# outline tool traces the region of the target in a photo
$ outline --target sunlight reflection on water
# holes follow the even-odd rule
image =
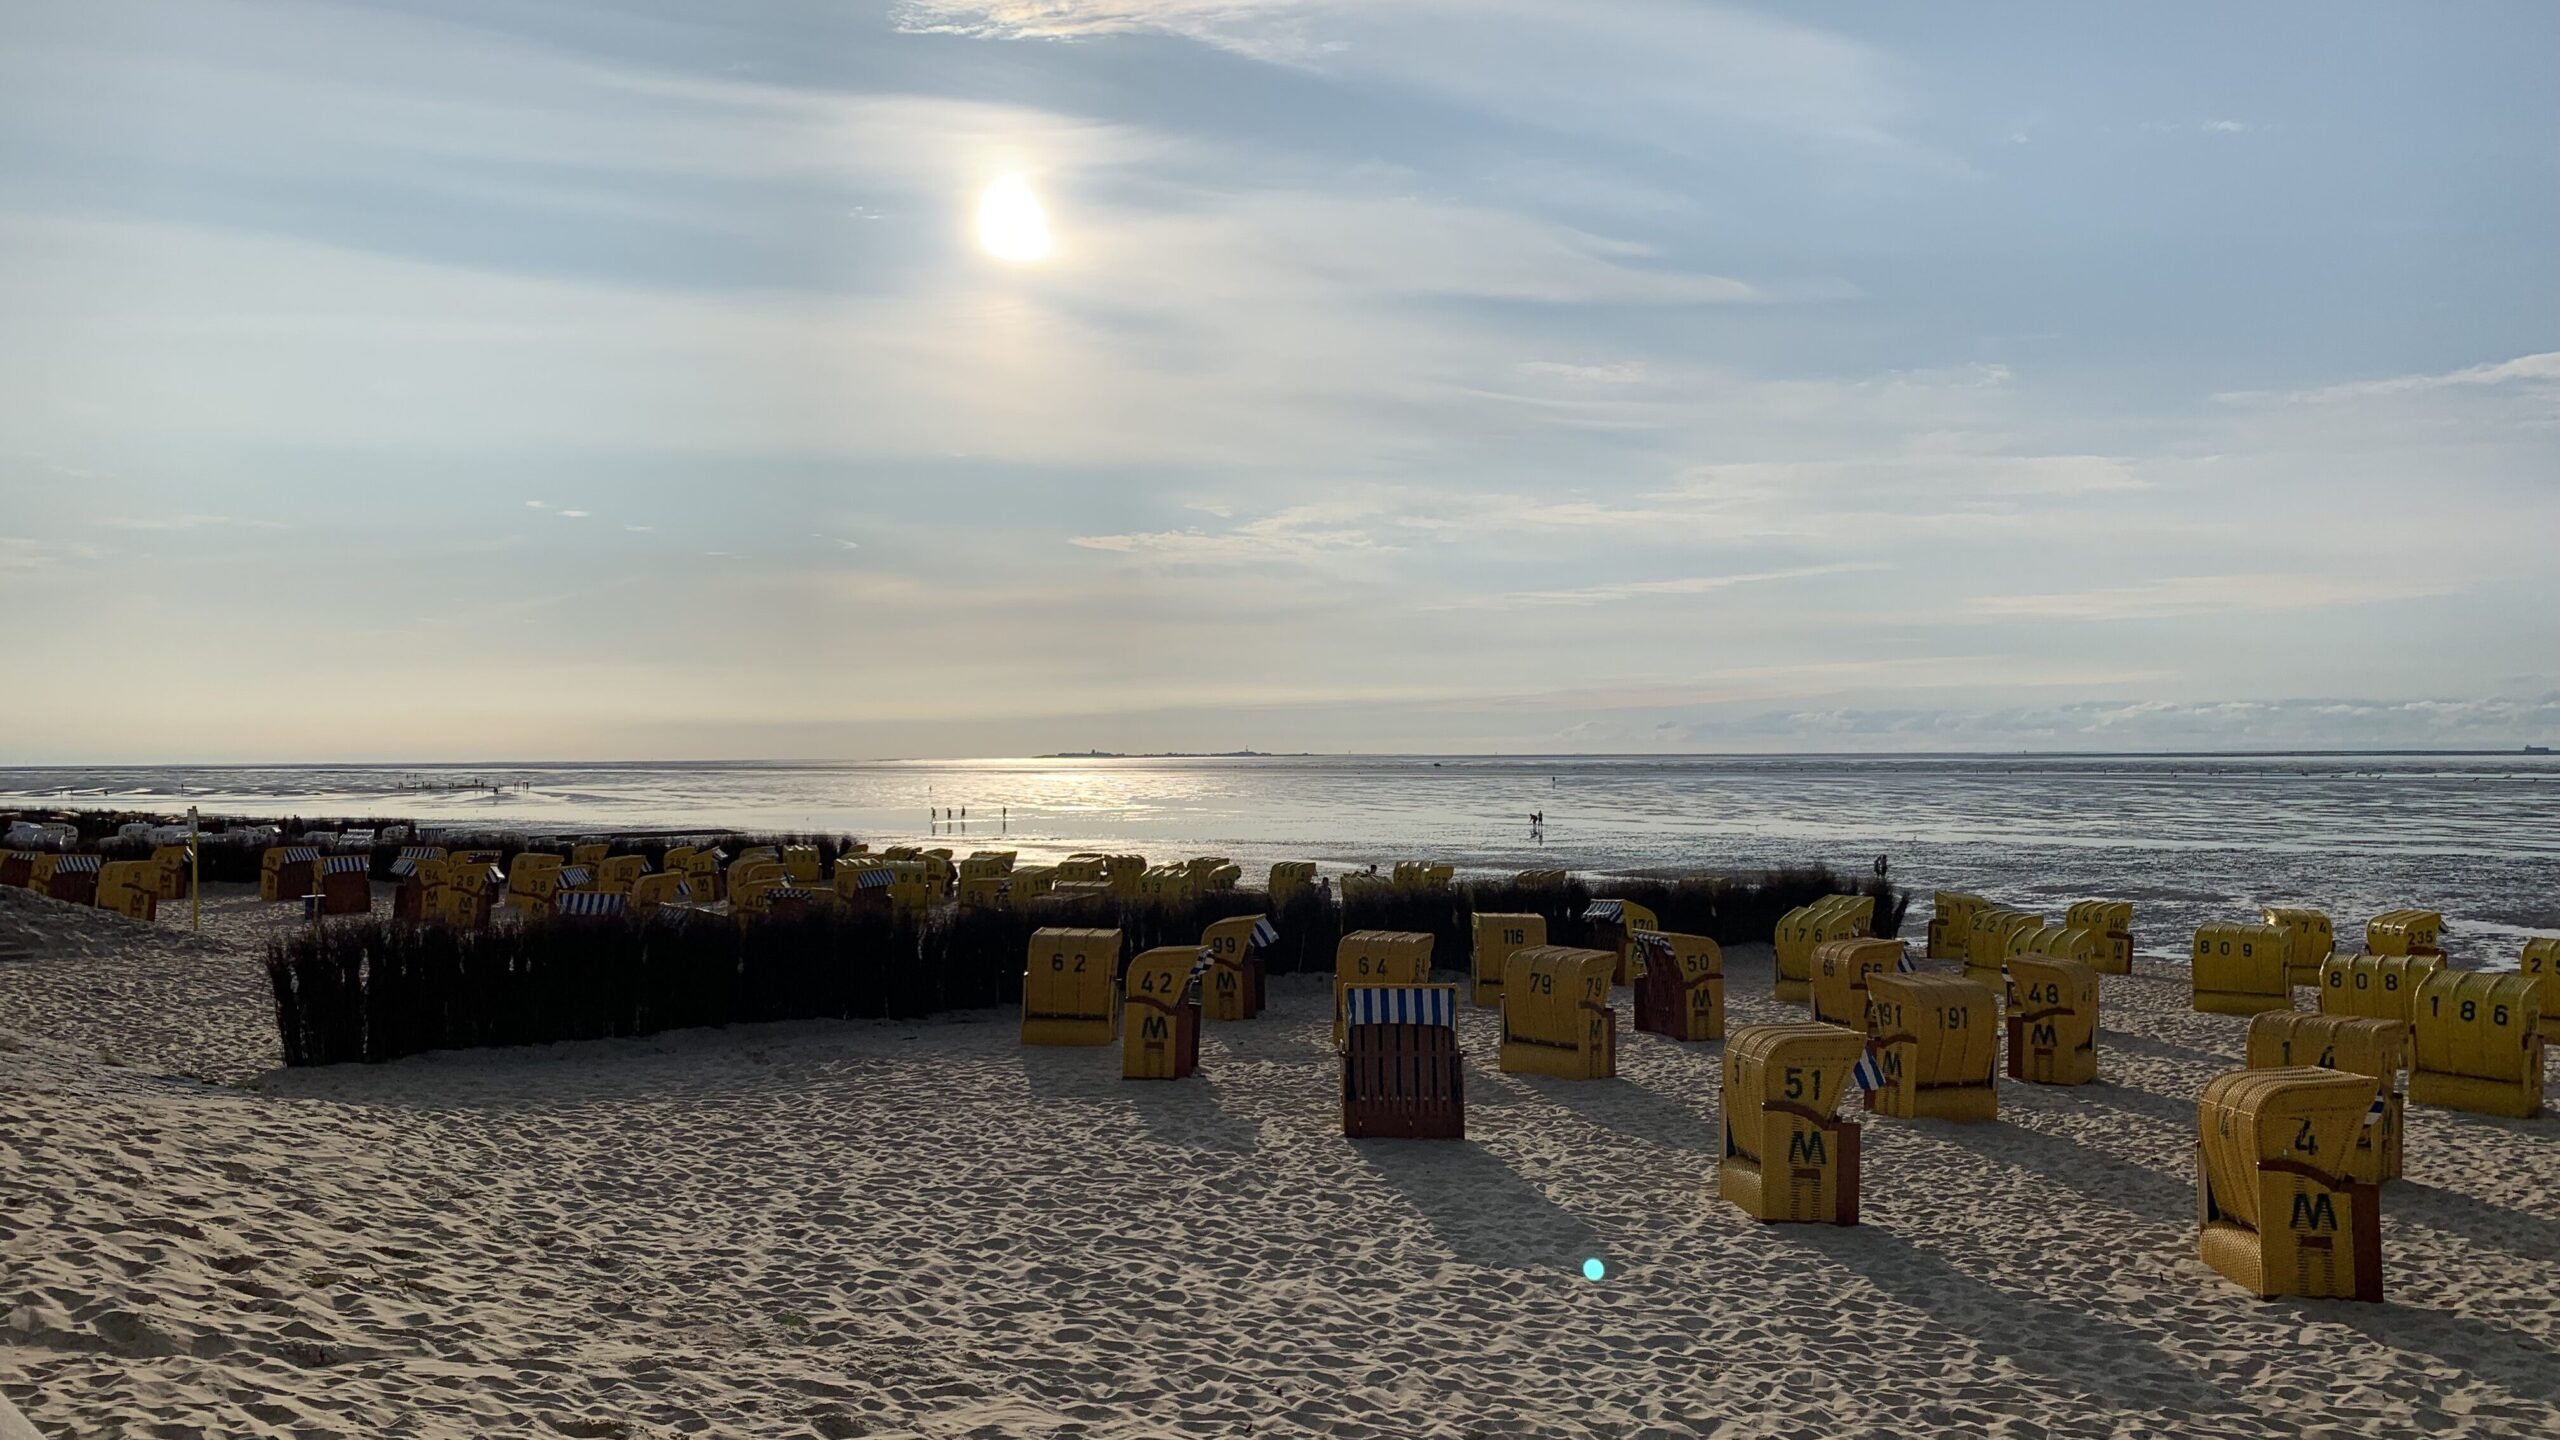
[[[2560,928],[2552,865],[2560,858],[2560,759],[2517,755],[2468,757],[2024,758],[1852,757],[1095,760],[1001,760],[885,763],[243,768],[200,767],[0,770],[0,803],[204,808],[223,814],[379,814],[537,830],[669,827],[848,831],[868,839],[1017,849],[1033,859],[1089,848],[1230,855],[1252,872],[1286,857],[1345,867],[1427,856],[1486,873],[1540,865],[1604,872],[1666,867],[1741,868],[1818,859],[1862,873],[1876,854],[1890,854],[1895,878],[1911,886],[1975,889],[2034,908],[2100,893],[2138,902],[2146,953],[2173,957],[2194,924],[2272,903],[2321,904],[2346,923],[2397,904],[2439,907],[2487,960],[2524,930]],[[496,781],[500,792],[402,788]]]

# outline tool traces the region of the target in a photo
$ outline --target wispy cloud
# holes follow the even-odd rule
[[[2257,573],[2249,574],[2171,577],[2128,585],[2047,594],[1982,596],[1972,601],[1972,609],[1986,616],[2089,620],[2151,619],[2196,614],[2258,613],[2409,600],[2454,594],[2463,588],[2459,578],[2447,576],[2392,575],[2374,576],[2297,573]]]
[[[1438,602],[1427,607],[1438,609],[1499,609],[1532,606],[1588,606],[1645,597],[1697,596],[1744,586],[1891,568],[1882,562],[1840,562],[1757,571],[1676,577],[1668,579],[1620,582],[1579,588],[1514,592]]]
[[[111,528],[138,531],[181,531],[224,527],[271,530],[287,529],[285,522],[214,514],[176,513],[171,514],[149,514],[107,517],[101,523]]]
[[[1879,49],[1830,31],[1734,7],[1677,0],[1583,0],[1561,9],[1538,0],[905,0],[896,12],[910,28],[1002,39],[1089,39],[1143,33],[1171,34],[1274,65],[1409,88],[1447,102],[1493,112],[1524,123],[1578,133],[1632,136],[1649,145],[1684,150],[1702,142],[1701,128],[1754,130],[1900,152],[1950,165],[1898,134],[1906,99],[1892,63]]]
[[[2341,383],[2292,391],[2232,391],[2217,393],[2215,400],[2228,404],[2338,405],[2381,398],[2478,387],[2560,387],[2560,351],[2532,353],[2504,361],[2476,365],[2445,372],[2412,374]]]

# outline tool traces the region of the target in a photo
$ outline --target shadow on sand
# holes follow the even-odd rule
[[[1866,1225],[1843,1229],[1812,1225],[1774,1225],[1765,1231],[1773,1242],[1822,1257],[1876,1286],[1902,1305],[1931,1317],[1950,1337],[1969,1340],[1985,1352],[2068,1390],[2082,1391],[2120,1408],[2173,1411],[2199,1432],[2218,1433],[2212,1419],[2234,1420],[2251,1433],[2263,1428],[2265,1416],[2258,1408],[2219,1389],[2210,1376],[2197,1371],[2141,1334],[2086,1308],[2064,1306],[1986,1283],[1934,1253],[1888,1231]]]
[[[1646,1142],[1710,1157],[1709,1163],[1722,1154],[1723,1141],[1719,1121],[1700,1104],[1692,1104],[1621,1077],[1599,1081],[1575,1081],[1535,1075],[1509,1075],[1499,1079],[1515,1086],[1529,1099],[1546,1102],[1595,1124]]]
[[[1596,1235],[1581,1219],[1559,1206],[1499,1158],[1472,1141],[1364,1139],[1346,1142],[1355,1156],[1410,1203],[1441,1242],[1461,1261],[1486,1267],[1519,1270],[1570,1271],[1596,1250]]]

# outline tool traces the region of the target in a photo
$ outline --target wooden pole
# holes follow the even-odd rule
[[[197,806],[190,806],[190,825],[189,865],[190,869],[191,930],[200,933],[201,918],[200,820]]]

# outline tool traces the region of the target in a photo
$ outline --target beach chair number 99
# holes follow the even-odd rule
[[[1067,958],[1061,951],[1052,954],[1052,971],[1064,971],[1070,968],[1067,964]],[[1080,953],[1074,957],[1072,969],[1075,973],[1084,973],[1088,961],[1086,955]]]

